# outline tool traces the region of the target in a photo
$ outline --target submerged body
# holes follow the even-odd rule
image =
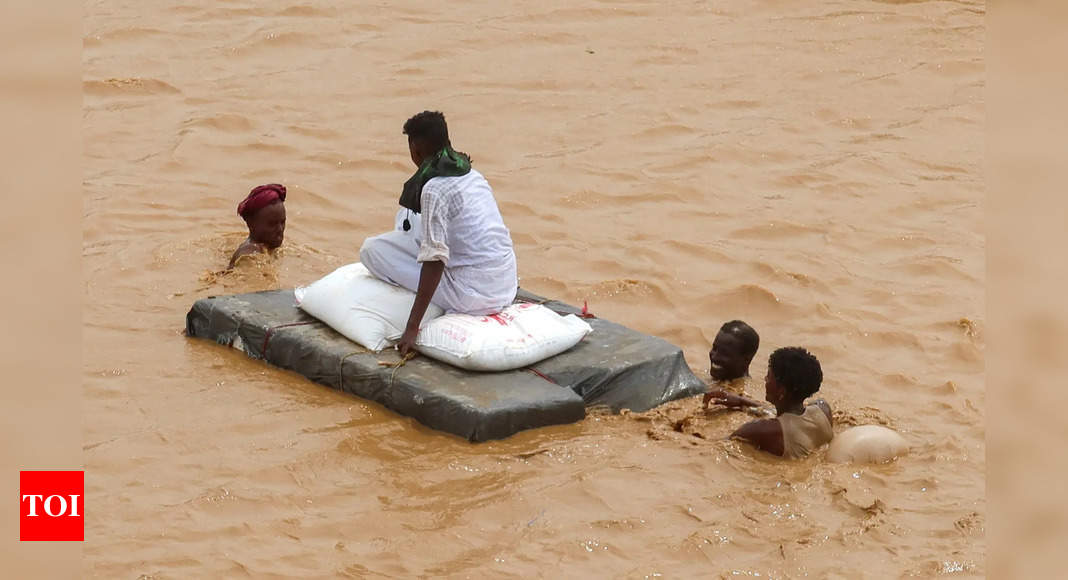
[[[810,454],[820,447],[830,442],[834,436],[832,425],[833,421],[830,408],[825,401],[820,400],[812,404],[806,406],[801,414],[787,412],[775,418],[779,425],[782,442],[782,456],[786,458],[803,458]]]
[[[249,236],[239,246],[231,256],[228,269],[232,269],[242,256],[272,252],[283,244],[286,221],[286,212],[284,204],[287,189],[281,184],[268,184],[255,187],[238,206],[237,212],[245,221],[249,231]]]
[[[722,325],[713,341],[712,347],[709,352],[709,373],[713,381],[725,387],[741,387],[738,381],[750,378],[749,366],[759,347],[759,335],[751,326],[740,320],[732,320]],[[704,395],[703,406],[707,409],[716,391],[710,391]]]
[[[765,400],[775,406],[776,418],[750,421],[734,432],[729,437],[746,441],[761,450],[781,457],[792,458],[803,458],[834,438],[831,406],[821,399],[806,405],[805,400],[817,391],[822,381],[822,370],[817,359],[805,350],[797,347],[789,347],[776,350],[769,359],[769,368],[765,382]],[[735,409],[748,409],[760,407],[762,403],[722,390],[710,392],[706,400]]]

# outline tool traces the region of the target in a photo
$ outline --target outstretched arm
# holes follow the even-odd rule
[[[440,282],[445,266],[444,262],[438,260],[422,262],[420,277],[415,299],[405,330],[397,346],[402,357],[406,356],[413,347],[419,330],[419,326],[435,292]]]
[[[767,419],[748,422],[731,434],[730,438],[745,440],[759,449],[777,456],[784,456],[784,442],[781,424],[777,419]]]
[[[703,401],[704,407],[707,409],[710,404],[719,404],[734,409],[741,409],[749,407],[761,407],[761,403],[745,397],[728,392],[722,389],[715,389],[705,394]]]

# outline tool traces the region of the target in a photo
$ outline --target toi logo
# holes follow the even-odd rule
[[[84,541],[84,471],[20,471],[20,541]]]

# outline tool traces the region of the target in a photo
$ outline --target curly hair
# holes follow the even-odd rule
[[[409,118],[403,125],[403,134],[408,135],[411,139],[423,141],[436,151],[450,145],[447,125],[443,113],[436,111],[424,111]]]
[[[739,320],[732,320],[722,325],[720,331],[734,335],[740,340],[743,348],[743,354],[750,359],[756,354],[759,348],[759,335],[751,326],[744,322]]]
[[[817,358],[802,347],[785,347],[774,351],[769,358],[769,369],[774,376],[776,381],[792,398],[802,401],[817,392],[821,385],[823,376],[821,366]]]

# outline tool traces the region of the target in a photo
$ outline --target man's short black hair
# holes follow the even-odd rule
[[[769,369],[776,381],[794,400],[802,401],[817,392],[821,385],[823,376],[821,366],[817,358],[802,347],[786,347],[779,349],[772,353],[769,359]]]
[[[739,320],[732,320],[722,325],[720,332],[725,332],[736,336],[740,341],[744,350],[743,354],[751,359],[757,352],[759,348],[759,335],[751,326],[744,322]]]
[[[408,135],[410,139],[421,141],[436,151],[450,145],[446,121],[443,113],[436,111],[424,111],[413,116],[404,123],[403,134]]]

